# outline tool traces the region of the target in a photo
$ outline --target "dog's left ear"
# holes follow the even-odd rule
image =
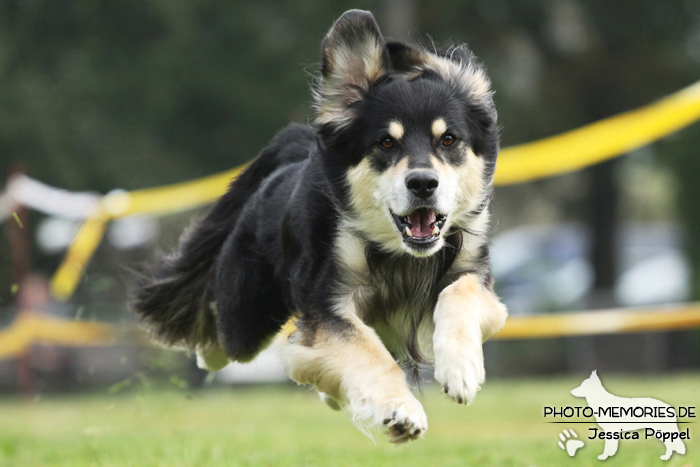
[[[417,48],[401,42],[392,42],[387,43],[387,48],[389,52],[392,65],[395,71],[400,73],[407,74],[420,71],[426,67],[429,60],[429,53],[422,49]]]
[[[361,99],[374,81],[391,71],[391,63],[386,45],[375,19],[369,11],[351,10],[343,14],[336,22],[322,42],[321,53],[321,66],[322,80],[315,96],[316,123],[320,125],[330,124],[337,127],[342,126],[351,120],[353,116],[350,106]]]
[[[425,73],[435,73],[447,82],[453,84],[472,98],[493,109],[491,86],[490,81],[482,65],[478,63],[473,53],[464,46],[452,47],[446,49],[431,51],[421,47],[416,47],[398,42],[391,42],[386,45],[390,54],[392,65],[395,71],[403,74],[409,78]]]

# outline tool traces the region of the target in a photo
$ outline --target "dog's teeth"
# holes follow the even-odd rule
[[[409,227],[405,227],[405,232],[408,237],[412,237],[412,233]]]
[[[440,230],[438,226],[434,226],[432,230],[432,235],[438,235],[440,232]]]

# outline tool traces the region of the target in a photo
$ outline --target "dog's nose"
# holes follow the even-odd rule
[[[409,174],[406,178],[406,187],[416,196],[422,199],[426,199],[433,195],[434,192],[438,186],[438,178],[435,173],[428,171],[417,171]]]

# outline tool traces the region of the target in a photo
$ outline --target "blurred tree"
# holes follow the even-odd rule
[[[667,139],[659,144],[659,150],[665,162],[673,168],[678,182],[678,207],[685,234],[686,249],[694,270],[692,286],[693,299],[700,300],[700,210],[698,206],[698,200],[700,200],[700,124],[696,123],[678,135]]]
[[[52,184],[68,188],[106,191],[119,187],[130,189],[180,181],[222,170],[251,159],[279,128],[291,121],[306,121],[309,77],[305,72],[316,62],[319,43],[329,25],[350,3],[345,1],[323,6],[311,1],[283,2],[254,2],[142,0],[107,1],[103,0],[39,1],[0,0],[0,168],[4,173],[13,160],[23,160],[30,175]]]

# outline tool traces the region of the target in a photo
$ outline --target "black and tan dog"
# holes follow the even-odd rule
[[[355,420],[387,427],[392,442],[418,438],[428,429],[425,412],[410,390],[403,369],[418,369],[425,358],[435,359],[435,378],[453,400],[470,404],[484,379],[482,342],[503,326],[507,311],[493,292],[488,253],[489,206],[498,147],[497,117],[487,74],[464,46],[435,51],[396,42],[385,42],[371,13],[355,10],[346,12],[334,25],[321,45],[321,76],[314,93],[316,114],[313,127],[293,125],[280,132],[215,205],[209,215],[183,235],[178,251],[154,265],[149,275],[140,278],[133,305],[162,342],[196,351],[204,367],[217,368],[230,360],[248,362],[271,342],[291,317],[298,327],[281,348],[288,375],[295,381],[314,385],[330,402],[347,407]]]

